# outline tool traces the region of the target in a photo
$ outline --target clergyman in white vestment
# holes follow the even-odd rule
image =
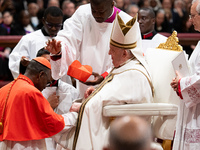
[[[109,42],[113,24],[117,11],[125,23],[133,18],[127,14],[114,6],[113,0],[91,0],[89,4],[83,5],[78,8],[71,18],[67,19],[64,23],[63,30],[59,31],[59,32],[56,38],[57,41],[61,41],[61,49],[57,51],[56,50],[56,54],[61,50],[62,54],[61,55],[61,59],[57,59],[55,56],[51,61],[52,69],[52,75],[55,80],[67,73],[68,67],[74,60],[78,59],[82,65],[89,65],[93,68],[93,72],[100,74],[104,73],[108,69],[112,67],[111,57],[108,55],[109,47]],[[77,87],[80,93],[80,96],[83,96],[85,91],[89,87],[86,85],[78,82]],[[53,55],[52,49],[47,47]],[[91,80],[94,78],[91,77],[87,80]],[[140,32],[138,24],[138,32]]]
[[[178,75],[177,76],[172,82],[171,85],[178,94],[182,99],[180,103],[180,105],[177,122],[176,128],[176,132],[174,141],[173,150],[199,150],[200,146],[200,43],[199,41],[191,56],[189,60],[190,70],[190,75],[182,78]],[[191,12],[191,16],[190,21],[193,23],[195,30],[200,31],[200,1],[198,0],[193,0],[190,12]]]

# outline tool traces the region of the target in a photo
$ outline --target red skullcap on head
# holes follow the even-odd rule
[[[37,57],[32,60],[34,60],[45,66],[50,69],[51,69],[51,64],[50,63],[46,58],[42,57]]]

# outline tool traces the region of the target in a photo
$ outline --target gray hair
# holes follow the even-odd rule
[[[157,12],[158,13],[156,14],[161,13],[165,15],[166,14],[164,8],[163,10],[162,8],[158,10]]]
[[[138,8],[139,11],[139,9],[138,5],[134,4],[132,4],[128,6],[127,13],[130,13],[132,7],[137,8]]]
[[[197,11],[199,15],[200,13],[200,0],[193,0],[192,3],[193,4],[197,2],[198,3],[196,7],[196,11]]]
[[[130,49],[125,49],[127,52],[130,58],[134,56]]]

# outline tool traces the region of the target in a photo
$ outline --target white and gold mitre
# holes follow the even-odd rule
[[[133,18],[125,24],[117,12],[117,14],[115,18],[111,35],[110,44],[116,47],[127,49],[132,49],[136,47],[137,45],[138,35],[137,20],[137,16]]]
[[[143,53],[141,49],[141,34],[139,26],[139,24],[137,21],[137,15],[125,24],[117,12],[113,26],[113,27],[110,40],[110,45],[112,45],[119,48],[126,49],[130,50],[131,52],[140,63],[145,67],[147,72],[149,72],[148,66],[145,60]]]

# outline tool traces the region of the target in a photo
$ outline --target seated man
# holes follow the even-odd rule
[[[166,42],[167,39],[168,38],[156,32],[154,28],[155,28],[155,14],[152,8],[141,8],[138,13],[138,21],[141,33],[142,39],[142,50],[145,56],[148,48],[154,48],[158,47],[160,43],[162,43]],[[83,84],[90,85],[95,85],[100,83],[108,73],[106,72],[110,71],[109,69],[101,75],[95,72],[93,72],[94,78],[95,76],[94,80],[88,80]]]
[[[136,17],[132,19],[125,25],[119,15],[116,16],[111,37],[109,55],[111,55],[114,67],[105,79],[101,83],[83,102],[80,109],[79,114],[76,131],[74,137],[73,149],[92,150],[101,150],[107,141],[110,122],[109,118],[102,116],[102,108],[106,105],[133,103],[150,103],[152,100],[152,91],[151,80],[148,72],[148,68],[140,49],[136,47],[139,43],[135,42],[141,37],[136,29],[138,23]]]
[[[152,150],[151,147],[152,137],[151,128],[150,126],[146,121],[139,117],[135,116],[123,116],[125,117],[118,118],[111,123],[111,125],[109,135],[109,145],[102,150]]]
[[[71,107],[70,111],[76,111],[72,113],[68,113],[61,115],[56,114],[51,107],[49,103],[43,96],[41,92],[51,80],[51,67],[50,62],[45,58],[41,57],[37,57],[31,60],[26,70],[24,75],[20,74],[14,81],[8,84],[0,89],[0,118],[1,116],[0,125],[0,149],[19,149],[17,150],[27,149],[31,150],[38,149],[46,149],[45,138],[52,137],[56,138],[56,136],[60,131],[67,132],[71,127],[75,126],[76,121],[77,117],[78,108]]]

